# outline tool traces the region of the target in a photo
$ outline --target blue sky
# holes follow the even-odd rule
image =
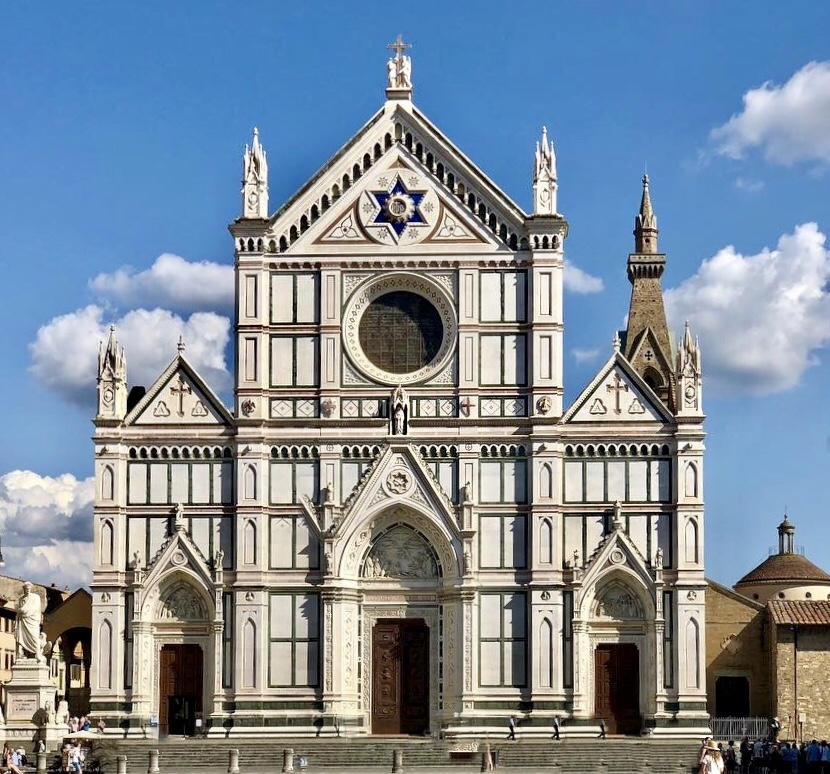
[[[173,356],[180,333],[200,371],[219,388],[228,386],[232,245],[226,226],[238,214],[241,151],[256,124],[269,157],[271,209],[289,197],[382,103],[387,45],[400,32],[412,44],[414,100],[520,207],[529,208],[533,147],[545,123],[558,153],[559,207],[572,225],[565,253],[571,265],[566,300],[566,391],[573,399],[609,354],[614,330],[624,324],[630,288],[624,273],[643,170],[647,168],[668,266],[664,279],[672,327],[679,332],[686,317],[700,336],[706,380],[707,575],[730,585],[765,557],[785,508],[798,528],[797,539],[812,560],[830,571],[823,484],[830,459],[830,353],[830,259],[824,237],[830,227],[830,5],[721,2],[579,3],[428,2],[360,8],[344,3],[253,2],[5,4],[0,12],[0,158],[0,254],[6,276],[0,290],[4,364],[0,395],[6,408],[0,464],[0,528],[8,572],[71,585],[86,581],[91,530],[91,427],[97,342],[112,321],[125,341],[131,381],[149,383]]]

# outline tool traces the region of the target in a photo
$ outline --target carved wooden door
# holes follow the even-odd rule
[[[422,620],[381,620],[373,627],[372,734],[422,734],[429,728],[429,630]]]
[[[641,718],[639,708],[639,655],[636,645],[630,643],[598,645],[595,652],[595,718],[605,720],[608,734],[638,734],[641,729]]]
[[[164,645],[160,651],[159,674],[159,730],[162,735],[194,735],[196,715],[202,713],[203,670],[202,649],[197,645],[191,644]]]

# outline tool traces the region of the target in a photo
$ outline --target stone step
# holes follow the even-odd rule
[[[131,740],[108,739],[96,744],[93,754],[105,774],[114,774],[116,755],[126,755],[131,771],[139,770],[147,764],[149,750],[158,749],[161,772],[202,768],[227,771],[229,749],[238,748],[240,768],[244,771],[256,771],[258,767],[281,767],[283,749],[292,748],[297,756],[304,756],[313,768],[391,768],[393,750],[402,749],[405,767],[433,767],[472,768],[480,766],[480,753],[450,755],[451,743],[426,739],[398,738],[297,739],[274,738],[268,739],[207,740],[203,739]],[[538,740],[490,741],[501,768],[548,768],[558,764],[564,774],[639,771],[643,761],[649,761],[653,774],[678,774],[682,764],[688,772],[694,771],[699,747],[695,741],[667,741],[637,738],[565,739],[560,742]]]

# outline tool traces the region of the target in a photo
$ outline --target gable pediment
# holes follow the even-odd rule
[[[598,423],[665,422],[670,421],[671,417],[658,397],[618,351],[611,358],[574,402],[563,417],[563,423],[578,423],[585,422]]]
[[[389,102],[311,178],[269,221],[263,221],[262,248],[273,253],[339,253],[367,245],[388,250],[423,244],[465,246],[505,250],[520,247],[526,214],[410,103]],[[427,191],[416,210],[419,219],[406,220],[407,228],[398,235],[377,218],[387,204],[371,192],[389,193],[394,185],[390,170],[397,168],[406,170],[401,186],[408,187],[410,176],[418,179],[410,187],[412,192]],[[386,174],[390,191],[378,182]],[[248,242],[242,238],[240,249],[245,250]],[[254,221],[239,221],[254,227]]]
[[[141,400],[125,418],[125,424],[140,425],[229,425],[234,420],[218,398],[183,356],[179,355],[152,386]]]
[[[351,493],[345,499],[336,535],[346,534],[354,528],[355,523],[365,517],[395,506],[407,506],[419,512],[428,514],[442,523],[443,527],[455,536],[459,536],[456,510],[449,493],[445,492],[438,481],[414,449],[408,446],[397,445],[386,449],[364,475]]]

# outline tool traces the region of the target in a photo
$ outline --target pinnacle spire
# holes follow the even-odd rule
[[[557,214],[557,183],[556,158],[553,143],[548,137],[547,127],[543,125],[541,140],[537,142],[535,147],[533,181],[534,202],[533,215],[552,215]]]
[[[635,239],[635,253],[642,254],[658,253],[657,242],[658,231],[656,215],[654,213],[650,195],[648,174],[644,174],[642,179],[643,189],[639,212],[635,219],[634,235]]]
[[[242,218],[268,218],[268,168],[266,154],[259,140],[258,127],[253,128],[253,138],[250,147],[246,144],[243,156],[242,191]]]

